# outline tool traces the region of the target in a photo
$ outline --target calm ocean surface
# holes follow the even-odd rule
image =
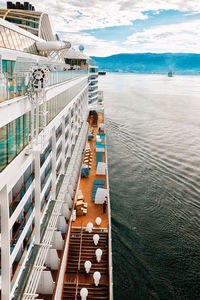
[[[158,75],[109,74],[99,77],[99,87],[104,91],[105,113],[107,132],[112,220],[114,283],[114,300],[145,299],[164,299],[168,300],[181,299],[200,299],[200,77],[184,76],[176,76],[170,79],[166,76]]]

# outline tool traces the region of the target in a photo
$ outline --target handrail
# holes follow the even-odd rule
[[[78,271],[77,271],[76,284],[76,289],[75,300],[77,300],[78,290]]]
[[[19,191],[15,196],[13,200],[9,206],[9,210],[13,204],[16,200],[26,185],[30,178],[34,175],[34,171],[33,171],[23,185],[20,189]]]
[[[34,202],[35,198],[34,196],[33,198],[26,213],[25,214],[23,219],[21,223],[14,236],[10,242],[10,245],[11,247],[14,241],[22,226],[25,221],[26,217],[29,212],[30,209]]]
[[[83,227],[83,223],[82,221],[81,228],[81,235],[80,244],[79,257],[78,266],[78,270],[80,270],[81,255],[82,247],[82,241]]]
[[[108,235],[108,250],[109,250],[108,254],[108,258],[109,274],[109,300],[113,300],[113,273],[112,256],[112,240],[111,223],[111,209],[110,196],[109,194],[108,201],[108,218],[109,222]],[[106,173],[107,183],[107,188],[109,191],[109,179],[108,168],[105,169],[107,169]],[[106,148],[105,155],[106,163],[108,164],[107,154],[107,150]],[[105,144],[106,142],[106,136],[105,138]]]

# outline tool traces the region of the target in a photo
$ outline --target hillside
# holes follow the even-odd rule
[[[180,53],[165,53],[161,54],[149,53],[143,53],[141,54],[119,54],[106,57],[92,57],[96,62],[100,70],[105,70],[109,72],[120,72],[143,73],[149,73],[166,74],[171,68],[176,74],[195,75],[200,75],[200,54]]]

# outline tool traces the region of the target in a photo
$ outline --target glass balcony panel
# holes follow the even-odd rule
[[[0,171],[5,168],[5,167],[7,163],[7,127],[5,126],[1,128],[0,129]]]
[[[10,217],[16,208],[18,204],[26,193],[28,189],[32,183],[34,179],[34,172],[32,172],[30,176],[29,176],[25,182],[19,190],[14,196],[13,194],[13,199],[11,203],[9,209],[10,207]]]
[[[12,252],[15,246],[20,238],[22,232],[27,223],[32,212],[34,208],[34,203],[35,205],[34,201],[32,201],[29,207],[29,209],[28,209],[20,223],[20,225],[15,232],[15,225],[14,223],[13,230],[13,239],[11,241],[11,245],[10,250],[12,254]]]
[[[23,117],[24,116],[20,117],[16,120],[17,128],[17,153],[21,152],[21,151],[23,148],[23,139],[24,141],[23,132]]]
[[[31,231],[29,235],[26,236],[23,243],[25,247],[24,248],[22,252],[20,248],[19,259],[19,260],[14,263],[13,268],[13,273],[11,279],[11,289],[12,289],[14,285],[18,275],[21,269],[23,263],[25,259],[31,243],[32,241],[32,236],[33,228],[31,229],[32,225],[31,225],[30,229],[32,230]]]
[[[29,133],[29,122],[30,124],[29,117],[29,113],[27,113],[23,115],[23,122],[24,128],[23,126],[24,130],[24,145],[25,147],[28,143]]]
[[[14,158],[17,154],[16,135],[16,130],[15,121],[10,122],[7,126],[8,128],[8,163],[10,163]]]

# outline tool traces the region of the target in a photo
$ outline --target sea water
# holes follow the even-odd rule
[[[171,78],[164,75],[109,74],[99,77],[99,88],[104,91],[105,115],[107,134],[110,190],[112,215],[113,266],[114,274],[114,300],[145,299],[164,299],[168,300],[181,299],[200,299],[200,76],[175,76]]]

